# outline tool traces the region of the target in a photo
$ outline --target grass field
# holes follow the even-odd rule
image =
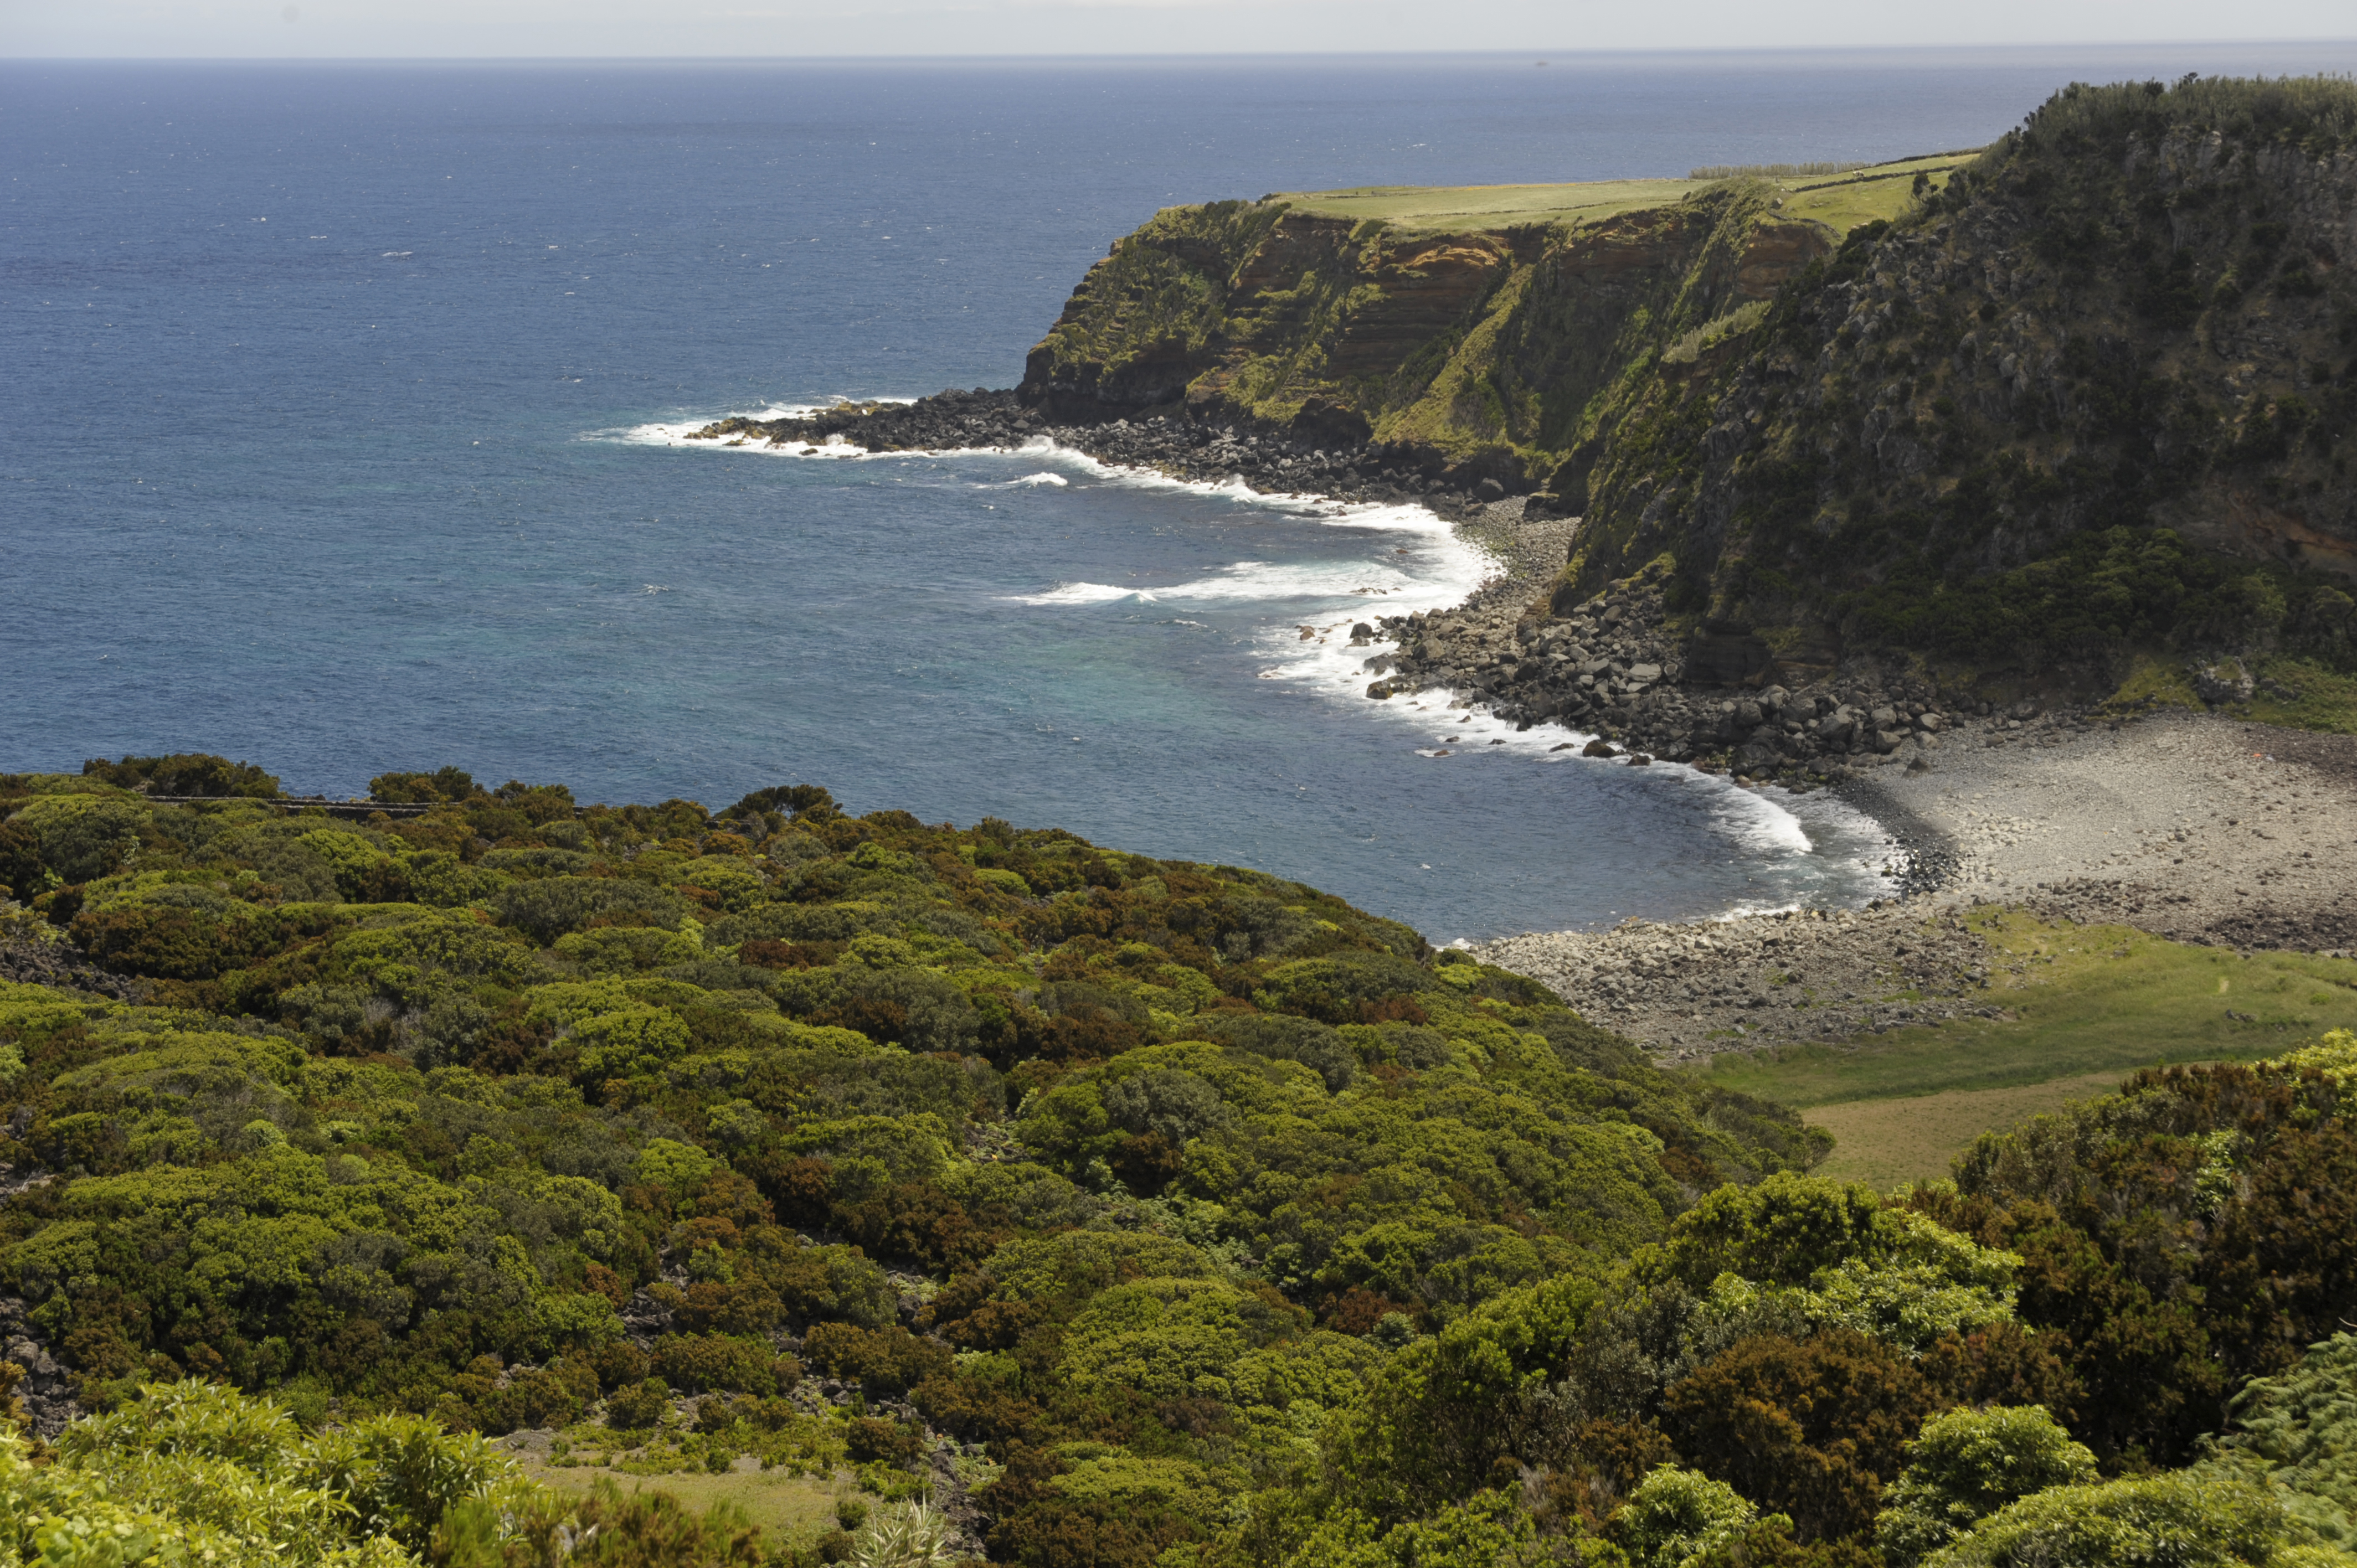
[[[626,1495],[639,1488],[668,1492],[690,1509],[700,1511],[723,1499],[737,1504],[770,1541],[803,1538],[834,1527],[835,1500],[855,1491],[849,1479],[792,1475],[781,1470],[733,1470],[721,1474],[687,1472],[642,1477],[621,1474],[598,1466],[556,1467],[535,1456],[518,1456],[519,1466],[532,1479],[558,1489],[587,1495],[600,1477],[612,1479]]]
[[[2093,1098],[2115,1090],[2125,1074],[2107,1070],[2033,1084],[1992,1090],[1955,1090],[1903,1098],[1854,1101],[1812,1108],[1803,1113],[1808,1123],[1824,1127],[1836,1136],[1835,1151],[1814,1174],[1888,1188],[1901,1183],[1919,1183],[1947,1176],[1951,1160],[1984,1131],[2002,1131],[2073,1101]]]
[[[1827,1170],[1884,1184],[1938,1176],[1977,1133],[2106,1090],[2140,1066],[2271,1057],[2329,1029],[2357,1027],[2357,961],[2268,951],[2240,958],[2229,950],[2175,943],[2129,929],[2040,922],[2019,911],[1984,908],[1970,917],[1990,940],[1996,960],[1984,1002],[2005,1009],[2005,1016],[1900,1029],[1844,1042],[1717,1058],[1707,1070],[1714,1082],[1794,1105],[1840,1139]]]
[[[1571,183],[1449,188],[1372,187],[1306,193],[1275,193],[1272,198],[1311,214],[1357,219],[1378,218],[1397,228],[1411,230],[1458,230],[1548,223],[1579,227],[1628,212],[1672,205],[1710,183],[1684,177]],[[1977,155],[1964,154],[1899,161],[1838,176],[1780,177],[1785,217],[1822,223],[1839,234],[1874,218],[1895,218],[1911,200],[1912,176],[1919,171],[1932,175],[1935,186],[1945,184],[1946,174]]]

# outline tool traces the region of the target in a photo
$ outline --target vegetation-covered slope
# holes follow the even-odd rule
[[[1169,209],[1122,241],[1084,279],[1026,368],[1024,400],[1060,418],[1090,420],[1160,410],[1293,425],[1307,434],[1372,440],[1439,456],[1463,472],[1480,469],[1528,489],[1596,431],[1617,380],[1747,303],[1759,302],[1872,211],[1900,209],[1916,175],[1934,182],[1944,164],[1936,159],[1898,179],[1659,181],[1577,186],[1316,193]]]
[[[963,831],[890,811],[847,818],[816,788],[761,791],[716,818],[692,803],[578,809],[558,786],[479,789],[456,770],[379,779],[380,815],[284,810],[264,774],[185,757],[5,779],[11,969],[69,983],[9,983],[0,1000],[0,1286],[109,1425],[70,1427],[50,1472],[0,1451],[0,1487],[40,1530],[295,1530],[294,1561],[540,1562],[602,1520],[592,1561],[931,1561],[963,1551],[1035,1567],[1226,1564],[2141,1562],[2136,1530],[2205,1543],[2182,1563],[2319,1563],[2347,1504],[2329,1460],[2347,1355],[2301,1356],[2357,1307],[2357,1046],[2343,1036],[2285,1062],[2145,1074],[2116,1097],[1975,1150],[1953,1186],[1886,1197],[1803,1175],[1822,1149],[1788,1112],[1661,1071],[1535,988],[1303,887],[1235,869],[1154,861],[991,821]],[[931,1491],[947,1521],[881,1509],[861,1532],[770,1536],[612,1496],[568,1504],[434,1433],[553,1428],[559,1467],[853,1474],[888,1500]],[[2200,1444],[2254,1377],[2247,1441],[2211,1461]],[[168,804],[124,787],[168,777],[225,793]],[[235,1384],[276,1404],[162,1385],[180,1377]],[[2026,1559],[2021,1541],[2078,1542],[2065,1558]]]
[[[1593,585],[1667,553],[1677,561],[1684,608],[1766,631],[1785,646],[1896,645],[1980,662],[2097,660],[2127,645],[2288,645],[2343,664],[2352,656],[2348,575],[2357,568],[2357,494],[2344,439],[2357,415],[2357,295],[2347,280],[2357,235],[2357,85],[2341,81],[2188,81],[2067,89],[1940,191],[1888,226],[1867,226],[1789,286],[1740,355],[1703,378],[1655,380],[1587,472],[1588,531],[1572,576]]]
[[[1161,1449],[1217,1428],[1200,1485],[1232,1492],[1349,1390],[1387,1335],[1449,1320],[1501,1289],[1647,1240],[1709,1187],[1806,1165],[1823,1151],[1792,1114],[1659,1072],[1523,980],[1431,953],[1412,931],[1253,872],[1156,862],[993,822],[962,832],[891,811],[848,819],[816,789],[764,792],[716,819],[691,803],[577,811],[562,787],[477,789],[460,774],[382,779],[380,795],[426,810],[357,822],[231,798],[162,806],[118,784],[137,764],[6,780],[8,875],[108,975],[141,982],[132,1001],[16,983],[0,1004],[0,1160],[62,1174],[0,1208],[0,1276],[98,1405],[180,1370],[279,1391],[302,1415],[404,1409],[487,1432],[565,1422],[656,1377],[665,1391],[732,1391],[753,1402],[715,1442],[807,1466],[899,1450],[776,1401],[807,1368],[856,1377],[877,1398],[919,1386],[942,1425]],[[1157,1281],[1117,1309],[1103,1290]]]

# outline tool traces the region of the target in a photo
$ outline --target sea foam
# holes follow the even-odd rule
[[[1213,481],[1174,478],[1154,469],[1110,463],[1043,436],[1008,446],[871,453],[836,436],[821,443],[689,441],[686,435],[721,417],[655,423],[593,433],[588,438],[830,461],[999,456],[1053,465],[982,489],[1068,488],[1073,481],[1181,492],[1371,534],[1390,553],[1362,561],[1278,563],[1244,559],[1207,576],[1143,588],[1074,579],[1003,601],[1040,609],[1118,604],[1298,604],[1289,623],[1261,629],[1259,678],[1298,684],[1404,732],[1417,754],[1446,767],[1512,762],[1626,769],[1626,760],[1579,756],[1593,733],[1551,723],[1522,729],[1486,708],[1451,708],[1467,693],[1437,690],[1371,701],[1369,662],[1398,649],[1380,633],[1353,645],[1352,625],[1460,604],[1497,571],[1495,559],[1460,539],[1449,522],[1421,504],[1351,502],[1316,493],[1257,490],[1239,475]],[[1681,764],[1656,763],[1646,770],[1649,786],[1685,800],[1730,854],[1774,861],[1803,898],[1821,886],[1830,902],[1852,902],[1858,892],[1896,891],[1896,882],[1874,869],[1898,853],[1894,842],[1870,817],[1834,797],[1750,789]],[[744,416],[755,420],[807,417],[829,405],[774,405]],[[1739,906],[1727,916],[1795,907],[1788,902]]]

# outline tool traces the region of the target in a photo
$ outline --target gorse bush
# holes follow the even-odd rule
[[[479,1498],[510,1509],[535,1505],[534,1496],[472,1434],[449,1435],[435,1423],[390,1415],[310,1437],[276,1404],[194,1380],[139,1388],[110,1412],[69,1426],[48,1465],[28,1464],[19,1437],[0,1433],[0,1548],[25,1563],[265,1563],[406,1565],[455,1505]]]
[[[1953,1410],[1925,1422],[1902,1477],[1884,1493],[1885,1508],[1877,1520],[1877,1535],[1886,1559],[1897,1568],[1909,1568],[2012,1502],[2051,1487],[2084,1484],[2096,1478],[2093,1455],[2072,1439],[2041,1406]]]

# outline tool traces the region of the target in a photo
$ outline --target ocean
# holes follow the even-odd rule
[[[2066,80],[2351,68],[2357,47],[2251,47],[2131,50],[1157,61],[332,65],[0,63],[0,768],[76,769],[86,757],[202,748],[264,763],[297,791],[361,792],[378,771],[459,764],[488,782],[564,780],[586,801],[694,798],[715,809],[770,783],[822,782],[848,808],[1060,826],[1124,849],[1253,866],[1313,883],[1446,940],[1620,920],[1863,901],[1889,889],[1880,831],[1829,796],[1759,795],[1680,768],[1627,769],[1546,750],[1565,736],[1363,697],[1351,621],[1461,599],[1491,568],[1428,514],[1167,483],[1051,449],[840,460],[681,443],[679,433],[719,415],[1013,382],[1072,285],[1112,242],[1165,204],[1350,184],[1501,182],[1674,174],[1705,163],[1887,157],[1985,144]]]

